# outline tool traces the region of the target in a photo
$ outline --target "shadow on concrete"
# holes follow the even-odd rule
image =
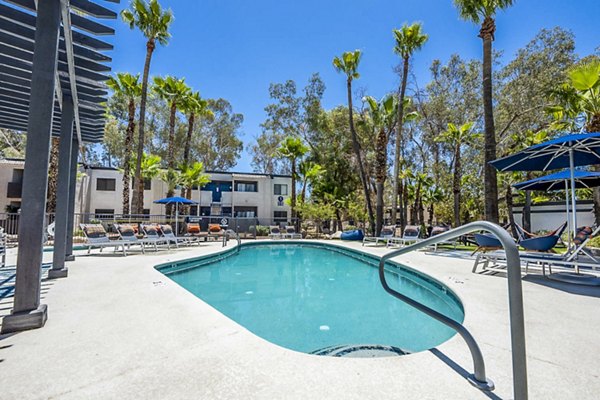
[[[434,348],[429,350],[431,353],[443,362],[466,380],[470,374],[470,373],[443,353],[436,348]],[[486,391],[480,391],[482,395],[486,396],[491,399],[498,400],[502,400],[502,398],[492,392]],[[470,385],[469,381],[465,383]]]
[[[592,297],[600,298],[600,287],[594,286],[588,286],[556,281],[540,275],[527,275],[522,279],[528,282],[544,286],[554,289],[562,291],[567,293],[585,296]]]

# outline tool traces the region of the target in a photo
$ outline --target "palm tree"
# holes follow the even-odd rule
[[[513,0],[454,0],[461,18],[471,21],[476,24],[481,24],[479,35],[483,42],[483,62],[482,66],[484,122],[485,128],[484,163],[484,182],[485,216],[486,220],[497,223],[499,218],[498,211],[498,191],[496,170],[488,163],[496,158],[496,139],[493,114],[492,69],[492,43],[496,29],[494,17],[497,11],[508,8],[513,4]]]
[[[430,186],[423,194],[423,203],[428,206],[428,226],[432,226],[434,217],[434,209],[435,205],[441,202],[445,199],[445,195],[443,191],[439,188],[434,186]]]
[[[208,109],[208,101],[201,99],[198,91],[194,92],[190,91],[180,104],[180,108],[188,117],[188,129],[184,147],[183,164],[186,165],[190,162],[189,157],[193,133],[196,116],[212,117],[213,115],[212,111]]]
[[[321,165],[309,160],[305,160],[299,163],[298,171],[302,181],[301,198],[301,202],[304,204],[306,200],[306,190],[308,185],[316,181],[325,171],[325,170]]]
[[[181,171],[181,176],[182,196],[190,200],[191,200],[193,187],[197,187],[199,191],[205,185],[211,181],[208,174],[205,173],[204,164],[201,162],[195,162],[191,164],[184,164],[180,167]],[[188,212],[187,207],[182,207],[182,213],[187,214]]]
[[[424,223],[423,193],[427,192],[429,188],[433,186],[434,182],[433,178],[429,176],[424,171],[419,173],[415,174],[415,182],[414,186],[415,190],[414,197],[413,213],[414,215],[413,220],[417,220],[419,225],[423,225]]]
[[[600,132],[600,60],[594,58],[593,60],[583,63],[571,69],[568,73],[568,81],[556,90],[552,92],[552,96],[558,103],[554,106],[549,108],[557,121],[557,127],[562,128],[577,128],[576,123],[578,117],[583,117],[584,122],[583,126],[583,130],[587,132]],[[594,211],[596,223],[600,225],[600,188],[594,188]],[[593,168],[598,172],[598,165]]]
[[[397,54],[401,56],[403,61],[403,69],[402,80],[400,90],[400,96],[398,104],[398,126],[396,138],[394,160],[393,189],[392,206],[391,215],[392,223],[396,224],[397,220],[396,211],[399,192],[400,170],[400,160],[402,140],[402,134],[404,119],[404,111],[408,104],[405,100],[405,96],[410,58],[414,52],[420,49],[428,39],[428,35],[422,32],[422,25],[418,22],[411,25],[404,24],[401,29],[393,31],[396,43],[394,50]]]
[[[297,175],[296,171],[297,165],[297,160],[305,155],[309,149],[299,138],[292,136],[287,136],[277,151],[280,156],[286,158],[290,161],[292,181],[291,186],[291,208],[292,218],[296,218],[296,181]]]
[[[167,170],[163,170],[159,175],[161,180],[167,185],[167,192],[166,197],[172,197],[174,192],[177,187],[182,184],[182,175],[180,171],[172,168],[168,168]],[[172,204],[170,203],[166,205],[166,214],[171,216],[172,212]]]
[[[123,171],[123,209],[122,213],[126,215],[130,213],[130,170],[129,165],[131,160],[135,126],[136,99],[141,95],[142,88],[139,79],[139,74],[135,75],[127,73],[117,73],[115,77],[110,77],[106,84],[113,90],[114,95],[125,99],[128,104],[128,123],[126,131],[124,147],[124,155],[123,164],[125,167]]]
[[[138,163],[136,167],[134,176],[137,183],[133,196],[133,208],[136,213],[143,213],[143,197],[144,189],[140,163],[143,157],[144,144],[145,140],[145,117],[149,74],[151,58],[157,43],[161,45],[167,45],[170,37],[169,28],[174,18],[170,9],[164,11],[157,0],[150,0],[148,4],[145,0],[133,0],[131,4],[131,8],[123,10],[121,16],[124,22],[128,24],[131,29],[137,27],[147,39],[145,60],[142,81],[142,90],[140,102],[140,111],[138,131],[138,140],[137,157]]]
[[[341,57],[334,57],[333,64],[336,71],[344,73],[347,78],[347,91],[349,118],[349,123],[352,139],[353,149],[356,156],[363,188],[365,195],[370,224],[372,230],[374,227],[374,215],[371,200],[369,183],[362,160],[361,151],[353,120],[352,89],[352,81],[359,78],[360,74],[357,72],[362,53],[359,49],[352,52],[344,52]]]
[[[182,106],[185,100],[189,95],[191,90],[185,83],[184,78],[178,79],[168,75],[166,78],[159,77],[155,77],[153,89],[158,96],[167,102],[170,110],[169,127],[169,133],[167,153],[167,166],[170,170],[175,168],[175,159],[174,150],[175,130],[176,114],[179,107]],[[169,192],[167,196],[171,197],[174,192]]]
[[[368,105],[368,112],[370,116],[370,121],[377,133],[375,154],[376,160],[375,170],[376,182],[376,225],[375,234],[379,235],[383,226],[384,212],[384,184],[387,177],[387,149],[390,135],[395,125],[398,107],[398,98],[394,95],[387,95],[378,103],[373,97],[368,96],[363,99]]]
[[[461,154],[462,145],[472,145],[476,139],[480,137],[480,135],[472,131],[473,122],[468,122],[458,127],[452,123],[448,123],[447,130],[441,133],[436,139],[437,142],[441,142],[449,144],[453,150],[453,184],[454,210],[454,224],[456,228],[461,225],[460,220],[461,188],[462,171]]]

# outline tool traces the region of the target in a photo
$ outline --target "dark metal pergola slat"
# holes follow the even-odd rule
[[[113,48],[112,44],[94,37],[98,35],[106,36],[114,33],[114,29],[89,18],[115,19],[117,13],[111,9],[90,0],[0,0],[0,127],[20,131],[27,135],[25,169],[23,177],[17,270],[13,310],[2,322],[2,333],[42,327],[47,319],[47,306],[40,302],[41,272],[46,214],[46,195],[51,134],[59,137],[57,193],[54,239],[53,264],[48,276],[53,279],[67,276],[66,260],[72,257],[73,220],[78,152],[83,142],[99,142],[103,138],[105,121],[106,84],[111,58],[101,52]],[[119,0],[104,0],[117,4]]]

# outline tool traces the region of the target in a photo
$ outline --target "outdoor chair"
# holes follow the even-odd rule
[[[577,228],[575,237],[573,239],[573,248],[569,251],[567,256],[566,261],[571,261],[575,259],[582,253],[589,257],[596,263],[600,263],[585,247],[589,240],[596,236],[600,231],[600,226],[598,226],[594,229],[591,227],[581,227]]]
[[[115,224],[114,226],[120,236],[121,240],[129,242],[135,244],[140,244],[143,253],[145,253],[145,246],[149,245],[153,246],[155,251],[158,251],[158,244],[166,244],[169,248],[169,242],[161,238],[152,238],[148,237],[144,238],[138,238],[134,229],[130,224]]]
[[[388,239],[387,244],[387,248],[394,245],[403,246],[420,241],[421,227],[416,225],[407,225],[404,230],[402,237],[392,237]]]
[[[438,235],[446,232],[450,230],[451,228],[450,226],[442,225],[437,225],[432,228],[430,235],[430,237],[434,237]],[[434,246],[434,251],[437,251],[438,245],[444,244],[447,245],[452,245],[456,250],[457,243],[457,239],[455,238],[456,239],[449,240],[442,242],[436,243],[432,246]]]
[[[279,239],[284,237],[279,226],[269,226],[269,238],[274,239]]]
[[[286,226],[283,235],[285,238],[296,239],[302,239],[302,235],[301,233],[297,233],[295,227],[293,226]]]
[[[394,237],[396,228],[394,224],[389,226],[383,226],[379,236],[365,236],[363,239],[362,246],[365,246],[365,244],[373,241],[376,247],[380,241],[387,245],[389,239]]]
[[[175,236],[171,225],[167,224],[161,224],[159,226],[162,237],[171,242],[175,243],[176,247],[179,247],[179,243],[181,243],[189,245],[193,243],[199,243],[199,237],[195,236]]]
[[[121,240],[110,240],[102,224],[80,224],[80,227],[84,235],[86,242],[84,245],[88,248],[88,254],[90,254],[92,248],[100,248],[101,253],[104,247],[113,247],[115,252],[120,248],[122,248],[123,255],[127,256],[127,251],[132,243]]]
[[[520,225],[515,223],[515,227],[519,238],[518,244],[527,251],[546,252],[550,252],[555,247],[567,225],[566,221],[557,229],[545,235],[537,236],[524,230]]]
[[[153,239],[158,243],[162,243],[166,244],[168,249],[170,249],[171,240],[167,239],[163,234],[162,230],[160,226],[156,224],[140,224],[139,226],[144,236],[144,239]],[[177,248],[179,246],[175,243]]]

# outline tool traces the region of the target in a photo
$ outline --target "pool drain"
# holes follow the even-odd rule
[[[411,353],[394,346],[378,345],[341,345],[339,346],[332,346],[313,351],[311,354],[315,355],[335,357],[369,358],[385,357],[398,356],[410,354]]]

